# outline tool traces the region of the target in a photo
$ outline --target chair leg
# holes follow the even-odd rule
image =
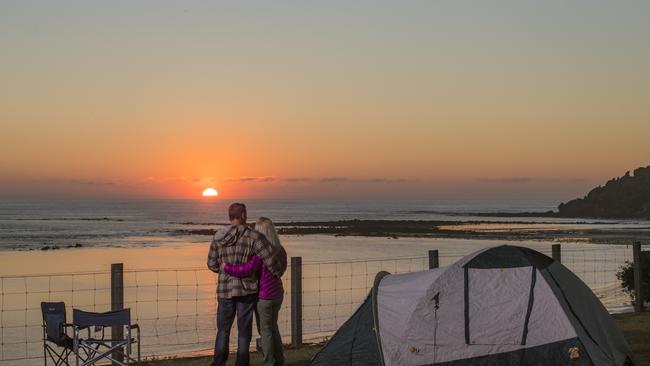
[[[75,366],[79,366],[79,329],[75,326],[73,334],[73,350],[75,354]]]
[[[141,339],[140,333],[140,329],[138,326],[137,331],[137,362],[140,363],[141,361],[141,348],[140,337]]]
[[[66,365],[69,366],[68,359],[72,351],[66,348],[61,354],[60,358],[57,361],[55,365],[56,366]]]
[[[47,364],[47,359],[49,358],[54,362],[54,366],[69,365],[68,359],[69,355],[73,352],[69,349],[65,348],[60,352],[56,352],[58,351],[53,348],[47,345],[43,348],[45,349],[44,354],[45,354],[44,359],[44,363]]]
[[[68,364],[67,359],[69,355],[70,351],[70,350],[66,348],[58,355],[58,358],[55,364],[55,366],[67,365]]]
[[[93,365],[97,362],[104,359],[110,361],[114,364],[124,366],[128,365],[130,360],[120,360],[115,354],[125,355],[121,349],[126,348],[126,342],[120,342],[117,344],[101,342],[102,341],[94,341],[96,342],[83,343],[79,346],[84,349],[88,348],[90,352],[94,352],[92,356],[85,361],[82,366],[89,365]]]
[[[47,337],[45,324],[44,323],[42,327],[43,331],[43,347],[44,361],[44,365],[47,366]]]
[[[127,325],[126,330],[127,330],[126,339],[126,365],[130,365],[131,353],[131,330],[130,326]]]

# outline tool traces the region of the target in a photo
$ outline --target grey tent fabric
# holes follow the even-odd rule
[[[371,293],[363,304],[313,360],[312,365],[377,365],[384,366],[409,365],[416,366],[439,365],[559,365],[628,366],[633,365],[629,348],[621,332],[597,298],[581,280],[565,267],[546,256],[531,249],[513,246],[502,246],[480,250],[467,256],[449,266],[423,272],[393,275],[379,274]]]
[[[622,333],[603,305],[588,287],[578,277],[565,267],[558,263],[554,263],[543,272],[555,288],[556,295],[559,299],[580,337],[597,364],[622,365],[631,353]]]
[[[378,293],[381,297],[377,303],[380,334],[382,341],[384,359],[388,360],[397,356],[405,343],[405,339],[411,327],[410,320],[423,298],[428,298],[432,299],[435,295],[429,287],[447,268],[440,268],[434,270],[404,274],[397,276],[390,275],[383,278],[378,289]],[[419,331],[423,336],[433,338],[433,329],[429,328],[424,331]]]
[[[588,355],[582,355],[581,359],[572,360],[566,350],[575,347],[579,349],[583,348],[581,342],[576,338],[567,340],[556,342],[530,348],[524,348],[519,350],[491,355],[457,360],[434,364],[437,366],[484,366],[507,365],[524,365],[533,364],[536,366],[556,366],[561,365],[584,366],[594,365]]]
[[[398,312],[400,307],[382,295],[389,286],[399,288],[400,279],[409,280],[403,275],[388,276],[379,284],[379,324],[386,365],[419,365],[450,361],[463,358],[473,358],[485,355],[515,351],[519,349],[575,338],[576,333],[550,288],[544,281],[537,281],[533,289],[534,298],[525,345],[503,341],[508,338],[523,338],[526,307],[512,307],[484,310],[482,318],[474,317],[466,318],[466,303],[467,295],[470,300],[475,289],[470,288],[466,295],[465,290],[465,268],[462,260],[446,268],[433,283],[428,284],[426,295],[421,297],[413,311],[407,312],[408,320],[404,327],[407,331],[390,339],[384,337],[385,328],[391,328],[392,324],[385,323],[382,316],[391,308]],[[497,330],[501,338],[482,344],[471,344],[467,342],[467,324],[481,323],[488,319],[492,311],[502,311],[506,317],[516,317],[503,310],[521,311],[517,317],[521,319],[520,328],[508,328],[506,323]],[[521,297],[524,302],[528,300],[531,275],[527,274],[523,282],[525,293]],[[510,289],[506,287],[503,292],[499,291],[506,301]],[[438,294],[439,308],[435,308],[433,297]],[[497,270],[484,269],[490,273],[502,273]],[[491,289],[485,287],[485,294],[489,295]],[[488,333],[495,329],[482,329]],[[480,302],[480,297],[472,301]]]
[[[483,251],[471,254],[460,261],[467,261],[463,265],[470,268],[510,268],[534,266],[535,268],[544,269],[554,262],[553,259],[543,254],[528,248],[514,246],[504,245],[483,250]]]
[[[314,358],[309,365],[318,366],[341,365],[350,366],[382,366],[376,335],[374,329],[374,322],[372,297],[370,294],[349,320],[345,322],[332,338]]]
[[[488,345],[503,344],[520,345],[525,344],[524,336],[526,332],[528,310],[531,294],[534,290],[532,280],[536,271],[534,267],[514,267],[499,269],[482,269],[468,268],[467,274],[468,278],[467,297],[466,331],[468,332],[466,342],[468,344],[483,344]]]

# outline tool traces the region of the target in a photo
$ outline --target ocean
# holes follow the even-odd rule
[[[232,202],[223,200],[62,200],[40,201],[0,201],[0,250],[30,250],[55,247],[62,248],[78,246],[89,247],[102,246],[117,247],[159,246],[171,243],[205,241],[205,237],[193,235],[180,236],[174,231],[208,227],[227,222],[227,206]],[[550,223],[576,223],[576,219],[540,218],[511,218],[475,216],[474,213],[507,212],[532,212],[553,210],[559,202],[548,200],[305,200],[277,200],[246,200],[250,219],[265,216],[277,222],[306,222],[357,219],[418,220],[476,221]],[[617,221],[597,220],[598,223],[621,224]],[[579,220],[585,224],[596,220]]]

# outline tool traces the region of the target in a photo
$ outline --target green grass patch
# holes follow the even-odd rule
[[[625,337],[633,352],[637,366],[643,365],[650,366],[650,312],[647,311],[643,313],[635,313],[614,315],[614,317],[623,331],[624,331]]]
[[[285,366],[297,366],[306,365],[316,353],[320,350],[321,346],[312,345],[309,345],[298,348],[285,348]],[[176,358],[166,359],[143,363],[144,365],[151,366],[209,366],[213,358],[204,356],[205,357]],[[261,352],[251,352],[251,365],[261,365],[263,364]],[[231,354],[228,361],[228,365],[235,365],[235,354]]]

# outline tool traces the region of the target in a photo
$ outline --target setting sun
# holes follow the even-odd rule
[[[202,196],[207,197],[214,197],[218,196],[218,191],[213,188],[207,188],[202,192]]]

